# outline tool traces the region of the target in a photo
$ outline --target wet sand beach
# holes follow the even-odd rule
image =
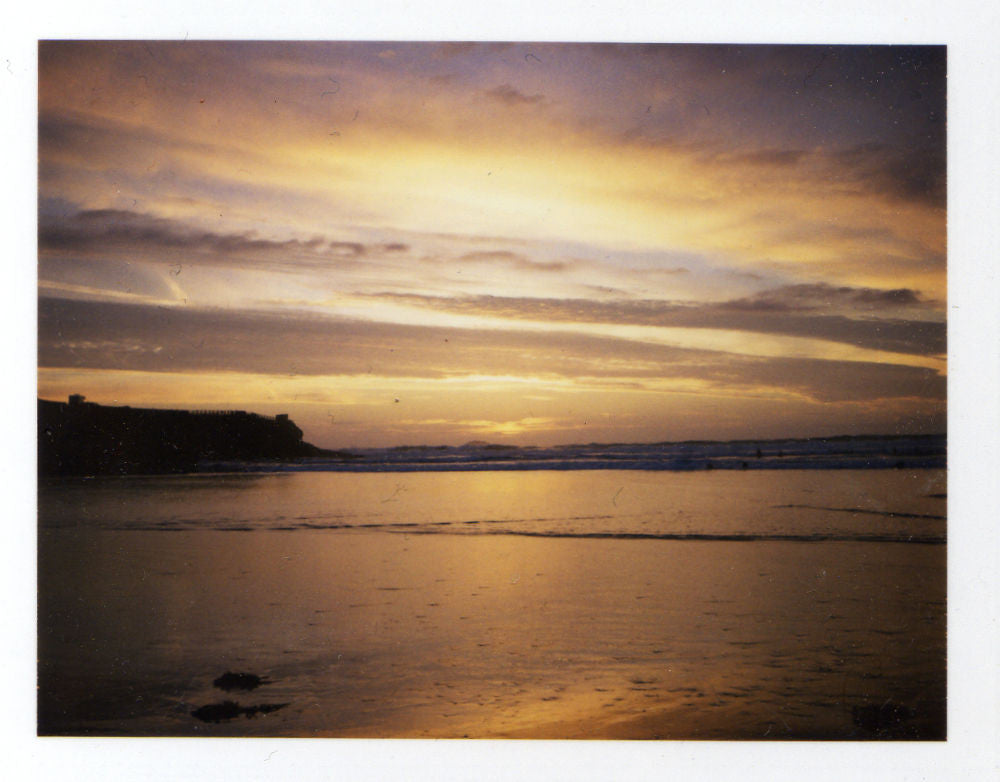
[[[945,546],[933,543],[771,540],[664,540],[475,534],[418,534],[405,529],[287,530],[106,529],[64,525],[40,530],[39,733],[86,735],[601,738],[944,738],[945,729]],[[227,690],[212,683],[227,673],[251,673],[263,683]],[[195,712],[228,703],[241,711],[201,711],[220,720],[201,720]]]

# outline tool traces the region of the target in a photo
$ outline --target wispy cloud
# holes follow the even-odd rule
[[[946,169],[945,148],[941,145],[926,145],[913,148],[893,148],[887,144],[874,142],[854,146],[836,152],[833,157],[835,161],[853,180],[859,188],[874,189],[891,197],[923,203],[939,208],[944,208],[946,199]]]
[[[242,312],[41,299],[39,353],[41,366],[156,371],[227,371],[309,375],[364,374],[384,376],[438,378],[484,374],[577,379],[612,378],[641,382],[664,378],[689,379],[731,390],[759,387],[788,388],[811,399],[837,401],[885,398],[943,398],[946,380],[934,370],[885,364],[807,359],[750,357],[578,334],[421,327],[311,316],[294,313]]]
[[[184,222],[126,210],[102,209],[81,211],[70,217],[57,220],[42,220],[39,229],[39,248],[44,253],[66,253],[103,256],[115,256],[123,253],[147,261],[172,261],[181,256],[185,261],[237,266],[241,268],[263,265],[270,269],[293,267],[306,263],[352,263],[371,253],[401,253],[409,249],[406,244],[396,242],[378,245],[332,240],[322,237],[279,240],[263,238],[252,232],[224,233],[204,230]]]
[[[462,263],[481,263],[501,265],[515,270],[526,271],[538,271],[559,272],[567,270],[572,265],[570,261],[565,260],[557,261],[535,261],[525,255],[504,250],[499,251],[480,251],[464,253],[457,259]]]
[[[515,106],[533,105],[542,103],[546,100],[542,94],[526,95],[508,84],[503,84],[487,91],[486,95],[508,105]]]
[[[669,301],[517,298],[483,296],[437,297],[385,292],[377,297],[426,307],[473,315],[487,315],[514,320],[620,324],[688,328],[723,329],[831,340],[870,349],[925,355],[943,355],[946,349],[946,328],[940,320],[916,320],[892,317],[893,313],[918,311],[931,306],[910,289],[879,290],[818,284],[790,286],[763,292],[754,296],[726,301],[696,304]]]

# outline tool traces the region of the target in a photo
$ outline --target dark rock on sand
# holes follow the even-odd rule
[[[191,715],[205,722],[211,722],[218,723],[224,720],[228,720],[238,716],[242,711],[241,707],[237,703],[230,701],[203,706],[191,712]]]
[[[192,711],[191,715],[204,722],[220,723],[242,715],[249,719],[254,717],[258,714],[267,714],[283,708],[289,703],[271,704],[261,704],[244,707],[235,702],[227,700],[221,703],[206,705]]]
[[[262,685],[271,683],[270,680],[251,673],[239,673],[227,672],[213,681],[214,686],[225,691],[241,690],[250,691]]]
[[[249,719],[261,714],[267,714],[283,708],[289,703],[265,704],[259,704],[248,706],[242,706],[236,702],[227,700],[220,703],[205,705],[191,712],[192,716],[204,722],[219,723],[223,721],[227,721],[242,715]],[[236,673],[228,671],[213,681],[214,686],[225,691],[240,690],[248,691],[253,690],[262,685],[272,683],[269,679],[250,673]]]

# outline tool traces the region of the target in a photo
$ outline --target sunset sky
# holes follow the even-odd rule
[[[76,392],[102,404],[288,412],[317,446],[334,447],[461,443],[475,439],[517,444],[743,438],[945,431],[946,379],[945,51],[943,47],[719,46],[528,44],[42,42],[39,46],[39,396],[56,400]]]

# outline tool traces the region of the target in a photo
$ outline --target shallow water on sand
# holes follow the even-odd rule
[[[942,470],[707,473],[586,472],[224,475],[48,482],[40,490],[39,732],[67,734],[652,738],[943,738],[945,686],[945,507]],[[223,691],[212,682],[227,671],[254,673],[266,681],[251,690]],[[252,709],[205,722],[191,713],[227,701]]]

